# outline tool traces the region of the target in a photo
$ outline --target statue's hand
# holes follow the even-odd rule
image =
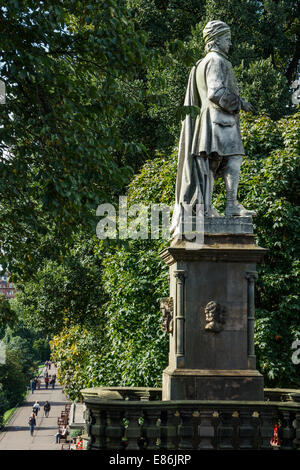
[[[247,112],[254,112],[254,108],[251,103],[248,102],[244,100],[242,102],[242,109]]]

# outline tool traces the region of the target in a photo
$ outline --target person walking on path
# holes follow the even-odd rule
[[[52,384],[52,388],[54,391],[55,383],[55,378],[52,378],[50,382],[51,386]]]
[[[62,444],[56,444],[55,434],[58,432],[57,419],[61,417],[61,412],[65,410],[65,404],[69,403],[68,398],[63,394],[62,387],[56,378],[55,388],[53,391],[50,386],[45,391],[44,379],[42,376],[42,385],[39,391],[35,391],[33,396],[30,389],[25,399],[12,418],[10,423],[0,434],[0,454],[5,450],[48,450],[59,450]],[[33,436],[31,436],[29,425],[29,418],[32,414],[32,407],[36,400],[40,405],[40,410],[37,417],[35,415],[36,424],[34,428]],[[44,405],[47,400],[51,406],[48,418],[44,417]],[[58,372],[52,362],[50,373],[58,375]],[[60,432],[63,426],[62,424],[59,428]],[[34,459],[35,465],[39,463]],[[59,442],[65,442],[62,438]],[[34,377],[33,374],[29,379]]]
[[[48,389],[49,381],[49,377],[47,377],[49,376],[45,377],[44,381],[45,379],[45,388]]]
[[[36,381],[37,385],[37,389],[40,390],[41,382],[41,381],[38,377]]]
[[[36,391],[37,382],[35,378],[32,380],[32,385],[33,389],[32,393],[34,393],[35,389]]]
[[[29,423],[30,432],[31,436],[33,436],[35,425],[36,427],[36,422],[35,415],[33,412],[32,414],[29,418],[28,425]]]
[[[49,415],[49,414],[51,407],[50,403],[47,400],[44,405],[44,409],[45,417],[48,417]]]
[[[30,381],[30,385],[31,393],[34,394],[35,387],[34,386],[34,381],[32,378]]]
[[[40,407],[39,403],[36,401],[33,406],[33,412],[37,417]]]
[[[52,365],[51,361],[48,361],[48,363],[49,371],[51,368],[51,363]]]

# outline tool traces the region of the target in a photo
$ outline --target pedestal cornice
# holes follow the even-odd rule
[[[230,262],[261,263],[267,250],[255,245],[227,245],[218,244],[217,246],[204,244],[202,248],[196,249],[171,246],[166,248],[159,253],[160,256],[166,264],[170,266],[179,261],[185,262],[186,261],[199,261]]]

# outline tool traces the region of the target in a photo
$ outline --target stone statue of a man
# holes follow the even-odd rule
[[[237,200],[237,194],[240,170],[244,149],[241,138],[239,116],[240,109],[247,111],[253,111],[252,105],[240,97],[232,65],[227,56],[231,43],[230,27],[225,23],[218,20],[208,22],[203,31],[206,56],[192,68],[189,78],[184,105],[189,106],[197,106],[202,109],[195,120],[189,113],[182,124],[179,148],[176,190],[176,201],[172,224],[172,233],[180,221],[182,212],[186,204],[190,205],[203,204],[205,216],[220,216],[212,204],[212,197],[214,180],[220,176],[224,177],[226,188],[226,216],[249,216],[254,215],[253,211],[246,210]]]

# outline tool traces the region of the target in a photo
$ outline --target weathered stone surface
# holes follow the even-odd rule
[[[163,400],[168,400],[170,396],[174,400],[206,400],[263,401],[264,397],[263,388],[263,377],[258,371],[252,370],[198,370],[194,369],[172,370],[168,368],[163,371]]]
[[[220,177],[224,179],[226,190],[226,205],[225,212],[226,216],[245,217],[250,217],[256,213],[245,208],[237,201],[237,195],[242,157],[245,153],[241,138],[239,114],[240,108],[249,113],[254,111],[252,105],[240,97],[240,93],[228,55],[231,44],[230,26],[219,20],[213,20],[208,23],[203,31],[206,56],[201,59],[193,66],[189,76],[184,103],[186,107],[194,106],[201,107],[201,111],[197,117],[188,113],[183,121],[178,149],[178,162],[174,209],[171,230],[174,235],[181,233],[182,228],[183,212],[189,207],[195,212],[199,212],[201,204],[205,215],[210,217],[219,216],[218,211],[212,206],[212,197],[214,185],[214,181]],[[229,231],[236,233],[234,228]]]
[[[204,217],[204,233],[219,234],[253,234],[253,230],[252,217]]]
[[[98,398],[102,400],[144,400],[148,401],[159,400],[161,397],[162,390],[160,388],[144,387],[95,387],[91,388],[83,389],[80,391],[85,399],[93,398]]]
[[[81,392],[84,398],[99,398],[103,400],[122,400],[123,398],[121,394],[116,391],[103,389],[102,387],[96,387],[94,388],[90,388],[81,390]]]
[[[249,301],[249,284],[248,273],[256,273],[256,262],[262,260],[266,251],[254,244],[254,234],[208,234],[202,248],[191,249],[189,244],[182,240],[180,245],[171,246],[162,252],[161,256],[170,267],[170,296],[173,300],[174,309],[173,318],[173,333],[170,337],[169,366],[163,373],[163,400],[175,399],[258,400],[263,399],[263,378],[255,369],[255,355],[253,354],[252,337],[249,331],[249,312],[253,315],[253,300]],[[207,306],[218,305],[218,308],[207,315]],[[207,328],[209,319],[214,328]],[[215,371],[215,376],[210,372],[207,376],[207,371]],[[240,371],[244,371],[242,377]]]

